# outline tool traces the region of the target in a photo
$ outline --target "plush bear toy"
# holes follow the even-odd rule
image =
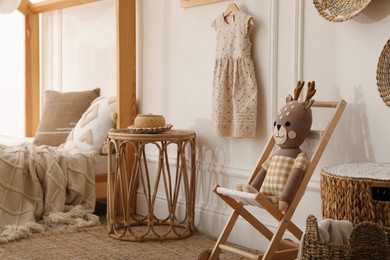
[[[276,143],[280,148],[276,153],[272,155],[263,163],[261,168],[251,183],[247,184],[238,184],[235,186],[236,190],[254,193],[260,192],[268,198],[282,211],[286,210],[293,198],[297,190],[305,172],[308,162],[308,158],[305,152],[300,149],[300,146],[309,135],[312,123],[312,116],[311,107],[314,101],[311,99],[315,93],[315,82],[309,82],[306,98],[302,103],[298,101],[299,95],[305,83],[298,81],[297,85],[294,91],[294,98],[289,94],[286,100],[286,105],[280,109],[274,122],[273,127],[273,137]]]

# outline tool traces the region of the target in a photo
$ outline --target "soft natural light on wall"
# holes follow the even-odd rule
[[[10,13],[16,10],[20,4],[21,2],[21,0],[0,0],[0,13],[5,14]]]
[[[16,10],[19,6],[21,2],[21,0],[0,0],[0,13],[2,14],[6,14],[11,13]],[[30,0],[30,2],[34,4],[37,3],[42,2],[42,0]]]
[[[24,69],[24,15],[17,10],[10,13],[4,14],[0,13],[0,33],[1,37],[0,46],[0,112],[1,117],[0,124],[0,136],[24,137],[24,119],[25,115],[24,108],[24,88],[25,84]],[[0,0],[0,2],[7,1],[9,0]]]

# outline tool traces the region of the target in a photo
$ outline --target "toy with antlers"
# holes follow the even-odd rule
[[[250,184],[238,184],[234,187],[238,190],[253,193],[260,192],[272,201],[282,211],[286,210],[295,194],[304,175],[308,162],[308,156],[299,148],[309,134],[312,123],[312,116],[311,107],[314,101],[312,98],[316,91],[314,81],[308,83],[308,88],[305,100],[302,102],[298,100],[305,82],[298,81],[297,85],[294,91],[294,97],[288,95],[286,99],[286,105],[281,108],[278,113],[273,125],[273,137],[276,143],[280,148],[277,152],[269,157],[262,165],[262,167]]]

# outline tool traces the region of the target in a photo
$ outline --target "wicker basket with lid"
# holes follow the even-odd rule
[[[321,174],[321,187],[322,209],[322,214],[324,218],[330,218],[338,220],[345,219],[351,221],[354,225],[364,221],[368,221],[376,223],[383,226],[390,227],[390,163],[351,163],[336,165],[322,169]]]

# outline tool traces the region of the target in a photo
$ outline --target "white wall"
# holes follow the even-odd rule
[[[60,91],[81,91],[101,87],[101,96],[112,96],[116,94],[116,9],[115,0],[106,0],[98,2],[47,13],[41,14],[41,86],[43,90],[50,89]],[[15,137],[24,137],[24,17],[20,12],[16,11],[11,14],[0,15],[0,33],[1,37],[0,46],[0,109],[1,113],[0,130],[0,135]],[[43,94],[41,99],[45,100]]]
[[[262,151],[269,134],[274,113],[292,90],[297,80],[316,81],[317,91],[315,99],[328,101],[343,98],[348,102],[348,106],[322,158],[305,195],[295,214],[294,220],[303,228],[308,213],[321,218],[321,204],[319,184],[320,169],[324,166],[347,162],[388,161],[389,108],[382,102],[376,87],[376,66],[381,51],[389,36],[388,32],[390,1],[373,1],[358,17],[343,23],[331,23],[320,17],[311,1],[297,0],[235,0],[236,5],[254,17],[255,27],[251,37],[253,45],[252,53],[258,81],[259,102],[257,137],[240,139],[215,137],[211,131],[211,100],[215,46],[215,32],[211,25],[212,20],[223,12],[229,1],[185,9],[181,8],[178,0],[138,0],[137,50],[138,112],[161,114],[176,128],[193,129],[197,135],[197,151],[198,169],[197,174],[196,227],[200,232],[215,236],[219,235],[231,210],[210,191],[215,183],[231,188],[236,183],[246,182]],[[45,53],[43,58],[45,75],[42,81],[45,87],[64,90],[87,89],[97,86],[109,86],[102,95],[115,93],[115,13],[114,0],[109,0],[44,15],[44,35]],[[9,121],[0,125],[0,132],[24,132],[20,129],[23,89],[16,71],[12,78],[1,84],[0,92],[8,84],[20,89],[14,95],[15,109],[11,110],[1,94],[1,117]],[[251,247],[265,249],[261,239],[245,221],[240,220],[229,240]],[[262,209],[256,209],[254,213],[272,229],[276,224]],[[12,110],[12,116],[4,113]],[[317,127],[322,122],[314,122]]]
[[[7,15],[0,15],[0,92],[0,135],[6,135],[15,137],[24,135],[24,62],[24,16],[17,12]]]
[[[116,9],[115,0],[107,0],[65,9],[58,11],[43,14],[42,19],[42,51],[42,83],[43,89],[52,89],[60,91],[66,91],[87,90],[99,87],[101,88],[101,96],[110,96],[116,94]]]
[[[344,99],[348,102],[348,106],[320,162],[294,218],[300,226],[304,227],[306,217],[309,213],[321,218],[321,202],[319,188],[320,169],[324,166],[347,162],[388,161],[387,148],[389,144],[387,136],[390,126],[387,120],[390,114],[389,108],[382,102],[376,87],[376,67],[380,53],[389,36],[388,32],[390,1],[373,1],[358,17],[343,23],[330,23],[320,16],[311,1],[297,0],[272,0],[267,1],[249,0],[235,0],[240,9],[254,16],[255,26],[251,39],[253,44],[252,55],[255,65],[259,91],[258,129],[256,138],[248,139],[220,138],[211,133],[211,100],[215,46],[215,30],[209,25],[228,5],[229,1],[185,9],[180,8],[179,1],[138,0],[140,21],[139,57],[139,113],[150,113],[163,114],[174,127],[196,130],[197,136],[198,176],[196,210],[196,226],[199,231],[212,235],[219,235],[231,210],[212,194],[211,189],[215,183],[230,187],[237,183],[246,181],[257,161],[269,134],[274,113],[293,89],[297,80],[316,81],[317,91],[315,99],[329,101]],[[251,247],[260,246],[255,233],[244,221],[240,220],[230,240]],[[262,210],[257,210],[255,214],[267,223],[270,228],[274,228],[276,223]],[[321,119],[313,127],[322,125]]]

